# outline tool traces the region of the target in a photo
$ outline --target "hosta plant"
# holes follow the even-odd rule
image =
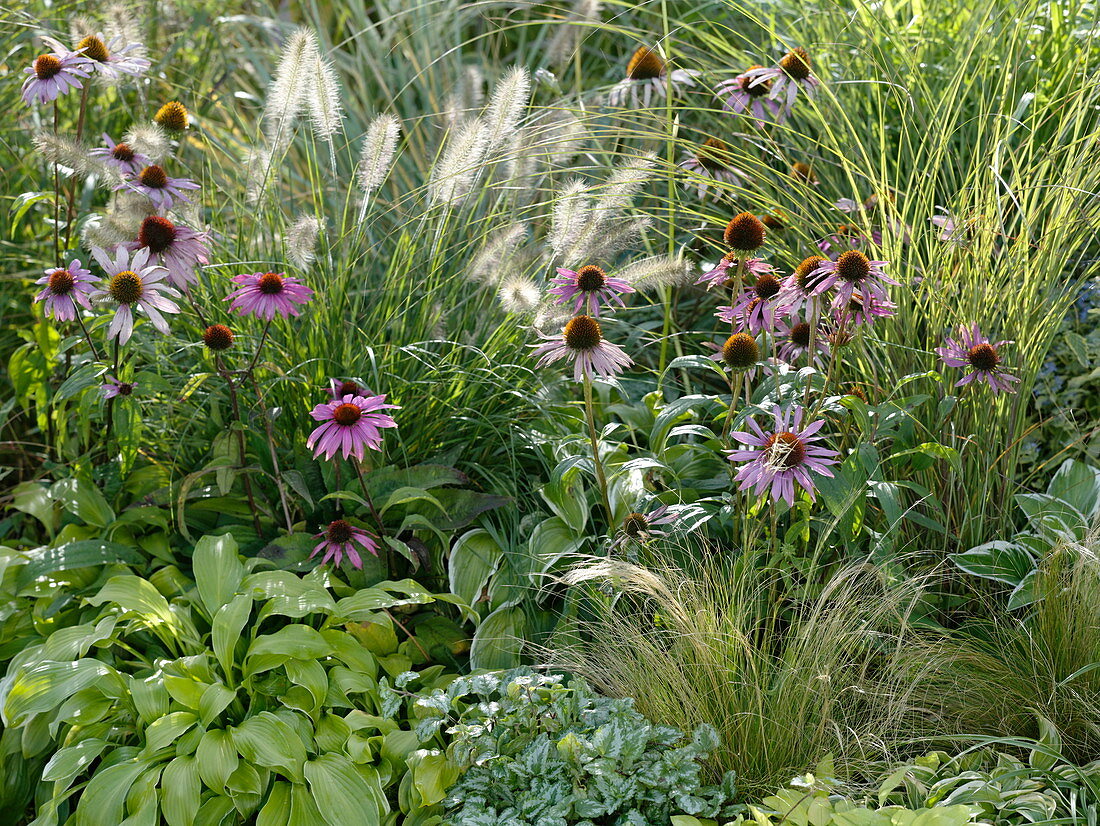
[[[37,790],[35,826],[58,824],[244,824],[388,824],[420,806],[417,778],[407,759],[419,748],[410,685],[426,691],[444,686],[455,676],[428,662],[426,644],[411,634],[410,609],[435,602],[459,602],[452,594],[430,594],[412,581],[388,582],[355,591],[321,568],[305,576],[263,569],[261,560],[242,561],[231,536],[203,537],[193,551],[195,582],[168,598],[150,580],[131,574],[111,576],[94,595],[85,598],[80,623],[61,628],[15,656],[0,687],[4,726],[19,732],[24,754],[30,758],[51,752]],[[403,694],[390,687],[400,674]]]

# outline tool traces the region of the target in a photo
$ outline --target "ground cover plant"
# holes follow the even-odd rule
[[[779,2],[401,2],[102,3],[1,6],[0,360],[0,823],[491,825],[1095,823],[1100,748],[1097,409],[1097,7],[1088,3]]]

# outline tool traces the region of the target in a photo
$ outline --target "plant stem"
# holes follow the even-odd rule
[[[729,378],[731,398],[729,407],[723,429],[722,436],[722,441],[727,442],[730,433],[732,429],[732,423],[744,375],[744,371],[735,371]]]
[[[385,539],[385,529],[380,514],[377,512],[365,481],[359,460],[353,459],[352,464],[356,472],[365,501],[378,529],[380,542],[386,555],[385,560],[387,576],[391,578],[393,570],[392,561],[392,551]]]
[[[73,226],[75,222],[75,201],[77,185],[77,180],[74,176],[68,189],[66,213],[65,250],[69,248]],[[86,82],[82,88],[75,140],[79,143],[82,138],[84,127],[89,87]]]
[[[115,397],[107,398],[106,413],[107,420],[105,429],[104,446],[105,457],[109,460],[110,454],[110,443],[112,435],[113,425],[113,409]],[[113,363],[113,377],[115,381],[118,381],[120,354],[120,350],[118,338],[114,338]]]
[[[237,437],[240,466],[243,473],[243,483],[253,520],[255,530],[258,537],[262,535],[262,530],[256,505],[250,477],[244,470],[246,457],[246,444],[244,436],[244,426],[240,411],[237,390],[232,378],[226,369],[219,355],[215,354],[215,361],[216,369],[226,382],[230,396],[233,419],[237,425]]]
[[[53,239],[56,265],[60,267],[62,263],[59,226],[60,216],[60,200],[61,202],[59,163],[55,160],[53,164],[54,192],[54,206]],[[53,103],[53,129],[55,137],[59,135],[59,105],[56,97]]]
[[[77,321],[91,350],[96,361],[101,360],[101,357],[87,329],[78,309],[76,309],[75,312]]]
[[[250,375],[257,363],[263,346],[266,341],[273,318],[271,318],[266,323],[262,333],[260,342],[258,344],[252,360],[244,371]]]
[[[586,418],[590,437],[594,466],[603,506],[607,521],[607,529],[610,534],[614,527],[614,520],[609,501],[607,483],[602,463],[599,456],[598,441],[595,425],[593,407],[593,398],[591,378],[586,374],[583,381]]]
[[[270,419],[261,403],[261,414],[264,420],[265,430],[277,488],[286,523],[288,533],[292,532],[293,526],[281,473],[274,441],[273,430]],[[251,382],[257,401],[261,401],[261,391],[257,381],[250,367],[246,373]]]

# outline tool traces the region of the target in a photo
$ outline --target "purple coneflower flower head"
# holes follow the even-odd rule
[[[200,185],[189,179],[169,177],[161,166],[153,164],[144,167],[137,176],[130,178],[115,186],[115,190],[126,190],[145,195],[157,210],[170,210],[177,199],[189,203],[189,199],[182,193],[186,190],[198,190]]]
[[[777,320],[774,333],[778,359],[791,364],[810,350],[812,325],[794,314],[789,320]],[[819,322],[813,338],[814,350],[812,360],[814,364],[821,365],[830,351],[826,328]]]
[[[398,427],[393,417],[380,411],[386,409],[400,409],[394,405],[385,403],[386,395],[369,396],[345,395],[341,399],[319,404],[309,414],[321,423],[307,438],[307,447],[314,449],[315,457],[323,455],[328,460],[340,452],[345,459],[352,455],[361,462],[366,448],[380,451],[382,443],[381,429]]]
[[[366,389],[353,380],[345,380],[331,377],[328,390],[330,399],[334,401],[343,399],[345,395],[360,396],[368,396],[369,394]]]
[[[667,73],[667,64],[656,51],[641,45],[634,53],[628,62],[625,78],[614,86],[608,96],[608,104],[613,107],[621,107],[629,100],[633,108],[648,108],[652,102],[663,99],[670,84],[674,93],[685,87],[691,87],[695,85],[694,77],[699,73],[693,70],[677,70]]]
[[[732,335],[719,347],[707,342],[706,347],[716,347],[716,352],[710,356],[711,360],[723,365],[734,373],[745,373],[751,378],[755,375],[755,371],[760,359],[760,348],[754,336],[746,332],[737,332]]]
[[[986,382],[994,392],[1016,392],[1012,384],[1019,381],[1019,378],[1006,373],[1001,366],[1001,347],[1013,342],[1007,341],[990,342],[988,338],[981,334],[978,324],[962,325],[958,328],[959,340],[946,337],[943,347],[936,348],[936,352],[947,366],[971,370],[955,386],[964,386],[976,380]]]
[[[611,545],[612,550],[631,542],[646,543],[669,534],[665,527],[674,524],[681,516],[680,512],[670,510],[669,506],[663,504],[645,513],[633,512],[627,515],[623,521],[619,535]]]
[[[89,61],[89,70],[101,75],[104,79],[113,82],[118,81],[123,75],[140,76],[150,67],[151,62],[142,55],[144,48],[141,44],[124,42],[123,38],[116,36],[107,41],[102,32],[86,36],[77,44],[76,52]],[[47,37],[43,39],[56,51],[64,51],[65,46],[53,38]]]
[[[42,104],[50,102],[71,90],[82,88],[82,79],[87,79],[91,70],[91,61],[77,52],[62,50],[57,53],[39,55],[31,66],[24,69],[26,76],[22,88],[22,96],[25,103],[29,105],[36,100]]]
[[[824,277],[817,275],[818,268],[823,264],[828,262],[828,258],[818,255],[808,257],[798,264],[793,273],[784,280],[782,288],[777,300],[785,312],[794,313],[805,311],[809,315],[817,315],[822,301],[821,294],[825,291],[823,287]]]
[[[296,306],[309,302],[313,295],[313,290],[299,282],[297,278],[280,273],[269,272],[237,275],[231,279],[242,286],[228,295],[224,300],[231,301],[231,310],[245,316],[253,315],[269,321],[277,314],[283,317],[298,316],[299,312]]]
[[[550,336],[540,333],[543,343],[532,346],[535,355],[540,357],[537,366],[544,366],[564,358],[572,359],[574,363],[574,378],[578,382],[596,375],[610,378],[620,373],[634,362],[620,347],[605,340],[599,323],[595,318],[584,315],[579,315],[570,320],[558,336]]]
[[[789,114],[789,110],[785,103],[775,99],[770,95],[773,81],[766,79],[757,82],[757,76],[749,73],[761,71],[765,68],[758,65],[732,79],[724,81],[715,88],[715,94],[723,100],[724,107],[735,115],[745,113],[752,124],[758,126],[769,122],[778,124],[783,122]]]
[[[198,282],[197,267],[209,263],[209,252],[206,233],[196,231],[183,225],[174,223],[166,217],[154,215],[143,219],[137,240],[126,245],[130,250],[149,249],[155,260],[167,269],[169,282],[176,288],[186,292],[191,284]]]
[[[43,286],[43,290],[36,296],[35,301],[45,301],[45,310],[47,315],[61,321],[71,321],[77,318],[76,303],[91,310],[89,297],[92,291],[91,284],[95,282],[89,270],[83,267],[79,259],[75,259],[65,268],[49,268],[44,270],[45,275],[37,280],[36,284]]]
[[[118,397],[124,397],[132,395],[137,390],[137,384],[118,381],[114,376],[108,375],[104,384],[100,386],[100,393],[103,399],[110,399]]]
[[[103,133],[104,146],[92,148],[90,154],[103,159],[105,164],[115,169],[123,175],[128,177],[137,176],[151,161],[146,155],[136,152],[131,145],[125,142],[115,142],[107,133]]]
[[[822,279],[816,288],[819,295],[835,287],[836,294],[833,300],[834,306],[846,307],[856,292],[875,301],[885,302],[889,300],[884,284],[897,285],[898,282],[887,276],[883,269],[888,262],[868,259],[866,255],[857,250],[849,250],[840,254],[835,261],[825,261],[819,264],[812,275]]]
[[[795,47],[784,56],[776,67],[751,69],[744,74],[748,79],[749,88],[761,84],[770,82],[771,86],[769,94],[770,98],[781,102],[788,110],[792,107],[800,89],[811,98],[819,85],[819,80],[811,75],[811,62],[808,52],[800,47]]]
[[[832,317],[836,326],[843,327],[870,325],[878,318],[887,318],[896,315],[896,305],[887,300],[878,300],[871,296],[865,297],[856,292],[846,306],[833,306],[832,311]]]
[[[739,257],[736,251],[731,251],[724,256],[715,267],[699,276],[695,284],[705,284],[709,290],[715,286],[728,287],[732,289],[740,288],[741,284],[727,284],[737,274]],[[761,258],[746,258],[741,277],[747,277],[759,280],[763,276],[774,273],[776,269]]]
[[[155,328],[164,335],[169,331],[168,324],[162,313],[179,313],[181,308],[166,296],[179,297],[179,292],[161,282],[168,276],[165,267],[149,264],[150,251],[146,248],[140,249],[131,256],[124,245],[115,248],[115,259],[111,259],[108,252],[100,248],[92,248],[92,254],[108,276],[107,287],[94,292],[91,298],[108,300],[117,304],[117,309],[108,329],[108,337],[117,338],[119,344],[125,344],[132,335],[134,322],[133,311],[140,308],[147,315]]]
[[[732,306],[720,306],[716,314],[724,322],[734,324],[738,330],[747,329],[755,335],[761,332],[769,332],[775,327],[777,316],[783,309],[778,299],[782,286],[774,272],[764,272],[758,276],[754,284],[743,292]]]
[[[378,545],[375,536],[363,529],[352,525],[343,519],[336,519],[324,531],[314,535],[322,540],[313,550],[309,559],[324,551],[321,564],[333,562],[335,567],[339,567],[346,555],[354,568],[361,569],[364,565],[357,545],[378,557]]]
[[[820,419],[802,428],[803,409],[796,404],[783,411],[777,406],[775,410],[773,428],[767,432],[751,418],[747,421],[752,432],[733,431],[730,436],[747,448],[734,450],[728,454],[729,461],[746,463],[736,472],[735,479],[741,482],[739,490],[753,489],[758,496],[768,491],[773,503],[783,499],[793,507],[796,484],[807,492],[813,501],[815,494],[814,475],[833,477],[829,466],[837,464],[839,454],[835,451],[816,444],[821,437],[817,435],[825,421]]]
[[[732,165],[732,156],[726,143],[716,138],[709,138],[681,162],[678,166],[697,176],[697,180],[688,181],[689,186],[695,186],[698,198],[703,198],[712,182],[716,182],[732,187],[744,187],[749,176]],[[723,187],[717,187],[717,196],[721,197]]]
[[[621,295],[636,291],[625,280],[608,277],[603,269],[594,265],[585,265],[577,271],[561,268],[557,268],[557,275],[552,281],[554,286],[548,290],[548,294],[558,296],[557,305],[566,304],[573,301],[573,313],[587,312],[598,318],[601,304],[612,307],[614,302],[625,307]]]

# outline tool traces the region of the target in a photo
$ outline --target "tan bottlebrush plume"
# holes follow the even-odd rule
[[[491,152],[506,144],[516,131],[529,103],[531,83],[530,76],[524,67],[515,67],[507,72],[495,86],[492,97],[485,113],[484,118],[488,132],[488,151]]]
[[[132,127],[123,137],[123,142],[129,144],[135,152],[145,155],[154,163],[158,163],[165,158],[171,147],[170,139],[165,131],[157,125],[151,123]]]
[[[633,262],[617,272],[616,276],[625,280],[638,290],[645,291],[663,287],[678,286],[690,283],[694,274],[691,263],[679,255],[659,255],[646,258]]]
[[[363,201],[364,212],[369,199],[382,185],[390,171],[400,133],[400,121],[391,114],[382,114],[375,118],[368,127],[363,143],[356,171],[357,182]]]
[[[535,144],[537,152],[550,167],[565,167],[579,154],[589,137],[589,133],[582,120],[571,112],[562,110],[553,112],[533,129],[536,134]]]
[[[132,241],[138,236],[141,225],[145,218],[156,212],[148,198],[136,193],[124,191],[112,194],[106,213],[90,216],[82,231],[82,239],[86,247],[98,246],[104,248],[109,248]]]
[[[568,250],[575,246],[591,220],[591,201],[586,195],[586,185],[583,180],[574,178],[567,182],[554,203],[549,241],[556,258],[561,259]]]
[[[600,23],[600,14],[602,7],[600,0],[575,0],[573,8],[565,20],[557,25],[555,34],[547,48],[548,62],[552,65],[559,65],[571,59],[575,53],[583,36]]]
[[[441,118],[443,124],[447,129],[452,129],[463,120],[482,108],[484,101],[484,76],[479,66],[471,65],[465,68],[462,78],[448,97]]]
[[[503,275],[511,270],[517,269],[513,264],[520,255],[519,250],[528,228],[526,223],[518,222],[507,226],[491,235],[482,246],[467,267],[465,272],[468,278],[491,284],[499,283]]]
[[[287,232],[285,243],[286,256],[291,263],[300,268],[305,268],[316,259],[316,249],[321,229],[321,222],[316,216],[303,214],[295,222]]]
[[[608,179],[606,186],[596,193],[596,209],[598,218],[613,218],[632,206],[633,199],[642,186],[650,180],[657,160],[655,155],[647,153],[628,160],[618,165]]]
[[[247,183],[246,198],[251,203],[258,203],[265,194],[270,194],[270,186],[273,181],[277,171],[273,166],[273,160],[271,152],[266,146],[256,146],[251,151],[245,162],[245,179]]]
[[[508,312],[516,314],[526,314],[535,312],[541,303],[542,293],[536,282],[528,276],[520,275],[512,275],[503,279],[498,290],[498,299],[502,307]]]
[[[315,34],[308,27],[299,27],[287,40],[276,68],[273,80],[268,90],[267,101],[262,117],[262,124],[273,154],[281,152],[290,140],[296,119],[306,106],[309,93],[320,57]]]
[[[341,91],[337,75],[331,62],[317,51],[312,60],[313,65],[306,92],[306,103],[310,118],[314,135],[328,145],[331,165],[335,168],[334,138],[340,129],[342,121]]]
[[[442,155],[433,168],[428,187],[429,200],[433,203],[455,204],[468,194],[485,160],[488,148],[488,129],[480,117],[458,125],[449,133]]]
[[[80,143],[52,132],[40,132],[33,136],[33,143],[36,151],[46,160],[72,170],[73,174],[83,177],[93,174],[117,179],[117,175],[107,164],[99,162],[97,157],[88,154],[88,148]]]
[[[109,3],[104,9],[105,25],[101,28],[129,44],[140,43],[144,40],[143,32],[148,30],[147,4],[132,2]],[[157,18],[156,23],[162,30],[171,23],[164,16],[169,13],[171,4],[159,4],[154,8]],[[93,33],[87,30],[82,36]]]

